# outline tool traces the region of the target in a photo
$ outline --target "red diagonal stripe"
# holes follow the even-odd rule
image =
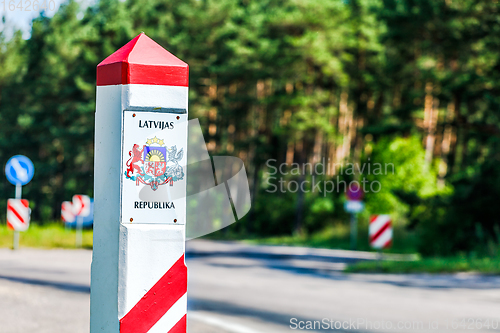
[[[21,215],[14,209],[10,206],[8,206],[8,210],[9,210],[22,222],[20,223],[24,223],[25,222]]]
[[[185,333],[187,332],[186,327],[187,327],[186,322],[186,315],[184,315],[175,325],[168,333]]]
[[[389,220],[388,222],[381,227],[375,235],[370,236],[370,242],[372,242],[376,240],[384,231],[390,227],[391,223]]]
[[[392,240],[388,240],[383,246],[383,248],[388,248],[392,246]]]
[[[187,291],[187,269],[184,263],[184,254],[169,270],[142,298],[120,321],[120,333],[147,333],[158,321]]]

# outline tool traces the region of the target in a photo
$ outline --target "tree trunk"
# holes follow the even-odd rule
[[[341,94],[339,109],[338,125],[340,137],[341,137],[340,142],[337,146],[337,153],[336,160],[341,163],[344,162],[345,156],[345,152],[347,143],[346,143],[348,132],[348,93],[344,91]]]
[[[320,162],[321,160],[321,156],[323,144],[323,134],[321,130],[317,130],[315,137],[315,139],[313,151],[313,156],[311,162],[312,166],[313,165]]]
[[[439,100],[432,95],[433,89],[432,83],[428,82],[425,89],[426,91],[425,103],[424,118],[424,126],[427,130],[427,133],[425,143],[425,161],[428,167],[432,162],[434,150],[435,138],[435,134],[438,116],[438,110]]]
[[[455,111],[455,103],[451,102],[448,105],[447,110],[444,129],[443,133],[443,137],[441,147],[441,160],[439,170],[438,186],[443,187],[444,185],[444,179],[447,173],[448,169],[448,158],[451,148],[453,129],[452,124]]]
[[[303,230],[303,225],[302,221],[303,217],[304,197],[304,192],[301,190],[300,185],[305,180],[305,176],[303,172],[300,172],[299,181],[298,179],[299,186],[297,194],[296,211],[296,216],[294,228],[294,235],[301,235]],[[303,165],[305,158],[305,152],[303,139],[297,143],[298,161],[299,165]]]

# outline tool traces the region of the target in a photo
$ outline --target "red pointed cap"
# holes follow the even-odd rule
[[[188,86],[189,73],[189,69],[187,64],[176,57],[143,33],[136,37],[114,53],[109,56],[97,66],[97,86],[128,84],[162,85],[173,86]]]

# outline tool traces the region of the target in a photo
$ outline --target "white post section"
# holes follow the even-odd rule
[[[22,197],[22,185],[20,184],[16,184],[15,193],[15,198],[17,199],[21,199]]]
[[[14,230],[13,243],[13,250],[18,250],[19,248],[19,243],[20,233],[18,230]],[[15,199],[21,199],[22,197],[22,185],[20,184],[16,184],[15,193]]]
[[[187,116],[188,102],[188,65],[171,54],[144,34],[142,33],[103,61],[97,68],[97,93],[95,143],[94,226],[94,245],[91,282],[91,333],[130,333],[155,332],[186,333],[187,293],[187,270],[184,262],[186,209]]]
[[[83,233],[83,217],[79,216],[77,216],[76,221],[76,239],[75,244],[76,248],[80,248],[82,247]]]

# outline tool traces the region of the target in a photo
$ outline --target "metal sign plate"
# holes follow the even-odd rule
[[[186,184],[187,114],[137,111],[124,111],[122,146],[122,173],[121,219],[124,224],[135,223],[154,224],[185,224],[186,200]]]
[[[344,204],[344,208],[346,212],[352,213],[356,213],[361,212],[364,208],[364,203],[360,201],[346,201]]]

